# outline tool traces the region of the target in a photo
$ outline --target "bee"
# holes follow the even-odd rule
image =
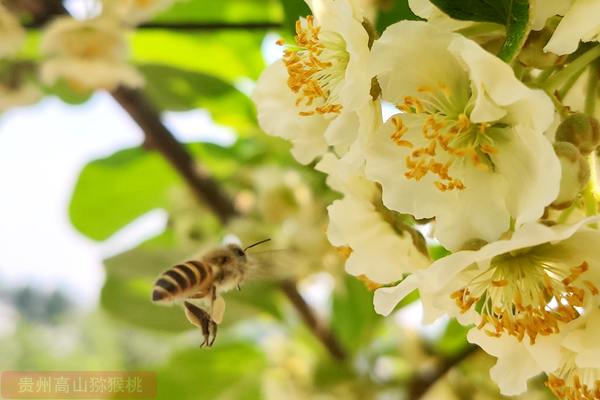
[[[255,265],[255,260],[246,253],[248,249],[269,241],[271,239],[265,239],[243,249],[236,244],[229,244],[218,247],[194,259],[176,265],[160,274],[154,285],[152,293],[152,301],[156,304],[166,305],[179,304],[183,305],[186,316],[190,323],[200,328],[204,339],[201,346],[212,346],[216,338],[217,326],[222,320],[225,304],[221,294],[237,287],[238,290],[250,271]]]

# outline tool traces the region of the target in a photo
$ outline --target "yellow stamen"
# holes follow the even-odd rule
[[[329,83],[331,74],[325,70],[333,67],[333,62],[324,60],[323,56],[327,49],[320,37],[321,27],[316,25],[313,16],[308,15],[303,25],[301,20],[296,21],[296,45],[288,47],[284,52],[283,60],[288,73],[288,87],[297,95],[296,106],[302,108],[298,115],[304,116],[335,114],[339,114],[343,106],[332,101]],[[279,45],[286,44],[282,38],[275,42]]]
[[[537,336],[544,336],[559,332],[559,322],[567,323],[580,317],[577,307],[582,307],[587,294],[598,295],[598,290],[594,284],[589,281],[581,281],[582,286],[575,285],[575,281],[588,270],[588,264],[584,262],[563,272],[555,267],[549,267],[544,264],[539,265],[539,270],[524,269],[517,264],[491,266],[488,270],[480,274],[467,286],[451,294],[452,298],[461,312],[464,313],[471,309],[474,304],[480,302],[482,319],[479,328],[494,336],[499,336],[504,332],[522,341],[526,335],[530,340],[531,345],[535,343]],[[552,299],[556,305],[550,306]]]

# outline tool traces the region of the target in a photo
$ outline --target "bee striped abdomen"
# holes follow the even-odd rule
[[[187,298],[203,292],[207,292],[212,285],[212,269],[204,263],[197,261],[187,261],[189,262],[177,265],[161,274],[154,286],[152,297],[153,302],[166,303]]]

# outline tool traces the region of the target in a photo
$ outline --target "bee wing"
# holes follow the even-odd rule
[[[274,250],[270,250],[254,252],[247,254],[249,261],[249,269],[248,274],[250,279],[273,280],[277,280],[288,279],[296,276],[301,269],[301,265],[300,261],[302,258],[297,251],[289,249],[278,249]]]

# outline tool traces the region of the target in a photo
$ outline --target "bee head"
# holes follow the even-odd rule
[[[229,244],[212,252],[209,257],[209,264],[222,268],[224,270],[243,269],[247,261],[245,252],[236,244]]]
[[[238,262],[246,262],[247,260],[246,254],[244,250],[242,250],[242,248],[236,244],[230,244],[226,246],[231,252],[234,258],[236,258]]]

